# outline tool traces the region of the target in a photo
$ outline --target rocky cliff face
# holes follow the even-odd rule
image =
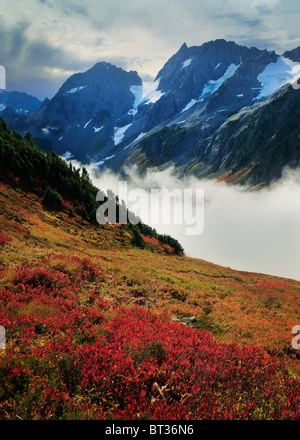
[[[281,176],[282,171],[285,166],[293,168],[300,166],[300,89],[295,89],[290,85],[254,109],[241,111],[226,121],[214,134],[203,154],[203,161],[207,163],[210,175],[232,182],[246,183],[256,185],[263,183],[270,183]]]
[[[283,57],[287,58],[295,62],[300,62],[300,46],[295,49],[290,51],[286,51],[283,55]]]
[[[0,93],[0,115],[3,117],[5,116],[5,113],[1,114],[1,113],[7,109],[12,110],[15,114],[20,115],[29,115],[34,112],[38,110],[42,103],[40,100],[26,93],[22,92],[15,91],[9,92],[3,89]]]
[[[156,78],[158,88],[162,94],[161,98],[150,107],[146,109],[140,106],[138,117],[140,131],[147,132],[155,126],[176,116],[186,113],[189,109],[201,111],[205,108],[206,112],[225,111],[224,106],[229,114],[246,105],[250,105],[260,92],[260,83],[257,78],[269,63],[276,62],[277,57],[274,52],[262,51],[255,48],[248,49],[233,42],[228,42],[224,40],[217,40],[198,47],[196,46],[188,48],[185,43],[180,49],[165,65],[158,74]]]
[[[131,85],[141,85],[141,80],[136,72],[127,72],[108,63],[102,63],[98,63],[86,72],[73,75],[65,82],[51,101],[41,111],[37,113],[34,119],[43,123],[60,126],[62,121],[68,125],[73,124],[85,125],[92,118],[91,122],[102,123],[106,117],[116,121],[122,119],[127,112],[133,107],[134,97],[130,90]]]
[[[32,133],[41,147],[45,147],[51,144],[56,151],[61,154],[67,151],[80,160],[96,157],[99,150],[104,151],[113,144],[113,139],[116,129],[130,123],[133,117],[129,112],[133,107],[135,96],[129,89],[133,86],[141,86],[142,82],[136,71],[127,72],[108,63],[98,63],[86,72],[72,75],[62,86],[51,100],[46,101],[28,123],[27,129]]]
[[[298,162],[297,143],[297,121],[299,96],[298,87],[293,87],[300,76],[300,53],[298,48],[279,56],[275,52],[242,46],[223,40],[216,40],[197,46],[189,47],[185,44],[165,63],[152,84],[143,84],[137,72],[128,72],[106,63],[99,63],[86,72],[73,75],[62,86],[52,100],[44,102],[33,118],[15,120],[12,128],[31,131],[40,146],[46,148],[52,147],[60,154],[67,153],[84,162],[97,162],[100,168],[108,166],[119,171],[125,165],[137,165],[141,171],[152,166],[163,168],[174,164],[183,174],[189,173],[217,178],[229,178],[233,181],[262,183],[278,177],[285,164],[296,166]],[[287,136],[291,145],[284,154],[280,154]],[[267,172],[258,171],[260,157]],[[282,159],[274,161],[273,155]],[[271,166],[264,161],[267,156]],[[238,178],[232,178],[240,171]],[[289,135],[292,128],[294,135]]]
[[[135,163],[142,169],[154,166],[162,168],[174,164],[182,174],[192,173],[196,175],[255,185],[269,183],[280,176],[285,165],[295,167],[299,165],[299,153],[297,131],[299,127],[299,96],[295,82],[300,76],[300,66],[297,62],[298,49],[280,56],[275,53],[254,48],[248,49],[223,40],[205,44],[199,48],[189,48],[185,45],[170,59],[159,73],[159,87],[164,93],[160,100],[149,110],[147,114],[167,114],[164,123],[158,123],[148,130],[146,125],[142,125],[142,132],[147,133],[130,147],[133,152],[124,160],[127,165]]]

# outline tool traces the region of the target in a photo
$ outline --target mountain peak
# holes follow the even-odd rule
[[[207,42],[203,43],[203,46],[210,45],[222,45],[230,43],[234,43],[232,41],[228,41],[224,39],[214,39],[216,40],[211,40]]]
[[[187,44],[184,42],[181,47],[180,46],[179,52],[187,50],[188,48]]]
[[[217,137],[213,137],[219,128],[234,115],[249,107],[263,106],[265,101],[274,99],[274,92],[289,84],[292,76],[296,80],[300,68],[272,51],[244,46],[221,38],[206,42],[198,46],[188,46],[185,41],[179,49],[165,64],[152,83],[143,83],[137,72],[125,70],[105,61],[98,62],[87,71],[75,74],[68,78],[51,101],[46,101],[32,117],[19,119],[21,130],[31,131],[43,147],[45,141],[50,142],[58,153],[63,154],[67,151],[73,154],[76,159],[84,161],[93,159],[100,166],[115,169],[143,158],[143,153],[147,159],[146,167],[150,167],[154,164],[164,164],[170,161],[176,163],[189,163],[191,153],[198,160],[209,166],[213,154],[219,155],[221,161],[216,164],[216,172],[224,157]],[[291,60],[300,60],[300,47],[283,55]],[[0,111],[9,106],[0,99]],[[15,115],[6,111],[10,120],[16,121]],[[207,145],[211,145],[211,155],[205,153]],[[176,155],[172,143],[176,141]],[[246,164],[246,159],[240,161],[242,165]],[[13,129],[18,128],[14,121]],[[215,145],[210,144],[212,138]]]
[[[41,106],[42,102],[37,98],[25,92],[13,91],[2,90],[0,93],[0,112],[6,108],[11,107],[14,112],[21,115],[28,115],[37,110]]]
[[[300,62],[300,46],[298,46],[298,47],[290,51],[286,51],[283,55],[283,57],[288,58],[293,61],[296,62]]]
[[[108,62],[104,61],[100,61],[95,64],[89,69],[88,68],[87,72],[91,70],[95,70],[108,69],[112,68],[117,69],[117,66],[114,65]]]

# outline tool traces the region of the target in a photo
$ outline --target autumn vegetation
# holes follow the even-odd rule
[[[300,419],[300,379],[299,352],[291,347],[291,328],[299,323],[300,283],[294,280],[234,270],[184,256],[171,239],[161,237],[145,225],[135,228],[124,225],[97,225],[77,207],[84,204],[85,196],[78,200],[68,197],[47,181],[35,191],[16,170],[2,172],[0,187],[0,324],[6,329],[6,350],[0,350],[0,419],[49,420],[57,419],[156,420],[269,419],[273,420]],[[59,207],[47,205],[43,198],[48,186],[62,195],[62,203]]]

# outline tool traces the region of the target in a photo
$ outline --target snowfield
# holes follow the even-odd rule
[[[291,84],[296,81],[300,78],[300,63],[294,62],[289,59],[282,56],[279,56],[276,63],[270,63],[265,69],[258,77],[258,81],[261,82],[262,86],[261,91],[258,96],[253,99],[258,99],[263,98],[268,96],[277,90],[281,87],[286,84]]]
[[[217,90],[218,90],[221,85],[234,74],[236,70],[240,67],[241,64],[236,65],[232,63],[233,64],[230,64],[223,76],[216,80],[210,80],[204,87],[201,95],[199,99],[200,100],[202,100],[207,96],[213,93]],[[217,68],[218,66],[214,67]]]
[[[81,86],[76,88],[72,88],[72,89],[66,92],[67,93],[72,94],[77,92],[85,88],[86,86],[87,88],[86,84],[85,86]]]
[[[132,110],[130,110],[131,114],[134,114],[134,110],[137,110],[138,106],[142,104],[148,104],[157,102],[164,94],[165,93],[158,90],[159,84],[159,78],[157,81],[150,83],[145,83],[141,86],[131,86],[130,89],[135,98],[134,105]]]
[[[190,108],[195,104],[200,101],[198,100],[192,99],[181,112],[182,113],[186,111]]]
[[[187,60],[183,62],[183,64],[182,68],[188,67],[192,61],[191,57],[190,59],[187,59]]]
[[[99,128],[94,126],[93,128],[95,133],[99,132],[100,130],[104,128],[104,126],[99,127]]]
[[[92,120],[91,118],[84,126],[83,129],[85,129],[89,124]]]
[[[124,150],[128,148],[136,142],[145,136],[147,133],[141,132],[133,142],[132,142],[124,148]]]
[[[241,64],[237,65],[233,64],[230,64],[223,76],[216,80],[212,80],[208,81],[208,83],[204,85],[202,93],[199,99],[198,100],[194,99],[193,99],[185,106],[181,112],[182,113],[186,111],[194,105],[199,102],[203,101],[206,97],[210,95],[219,89],[219,88],[226,80],[232,76],[239,67]],[[220,64],[220,63],[214,68],[215,70]],[[239,96],[243,96],[241,95],[236,95]]]
[[[123,127],[114,127],[114,137],[113,135],[114,144],[117,145],[121,142],[124,136],[126,131],[132,124],[129,124]]]

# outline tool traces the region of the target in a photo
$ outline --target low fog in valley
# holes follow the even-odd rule
[[[142,176],[137,173],[135,169],[127,169],[128,176],[127,183],[128,191],[139,188],[147,191],[148,197],[138,200],[139,210],[135,212],[146,223],[153,227],[160,233],[166,233],[177,239],[183,246],[187,256],[202,259],[235,269],[270,274],[300,280],[300,237],[299,233],[300,215],[300,171],[285,170],[281,179],[271,187],[255,191],[242,187],[219,183],[209,180],[200,180],[190,176],[180,180],[171,169],[162,172],[154,171],[148,171],[146,175]],[[204,229],[201,234],[193,235],[187,235],[187,228],[194,225],[188,225],[184,222],[178,226],[172,217],[172,213],[183,211],[180,198],[175,198],[173,210],[171,210],[171,223],[165,224],[167,219],[160,219],[160,223],[152,222],[151,209],[158,209],[151,202],[151,189],[181,190],[182,194],[184,189],[193,189],[194,195],[197,189],[204,189]],[[92,164],[86,167],[95,186],[105,191],[109,189],[118,194],[120,181],[125,179],[109,170],[101,171]],[[201,215],[201,207],[193,211],[194,215]],[[80,163],[76,161],[71,161],[74,166],[81,167]],[[161,206],[165,206],[168,201],[161,198]],[[129,209],[135,210],[132,204],[128,203]]]

